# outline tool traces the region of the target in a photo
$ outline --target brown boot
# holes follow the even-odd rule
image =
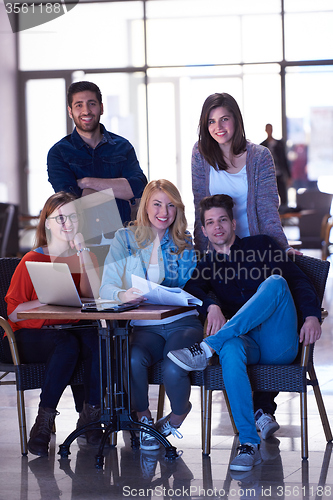
[[[84,403],[83,411],[79,414],[79,418],[77,424],[77,428],[94,422],[98,422],[101,417],[101,410],[99,405],[92,405]],[[99,445],[103,434],[102,428],[100,423],[97,424],[98,428],[91,430],[89,429],[85,431],[86,440],[88,444]]]
[[[41,456],[48,456],[48,449],[51,436],[51,433],[56,415],[60,414],[55,409],[39,407],[38,414],[35,423],[31,429],[30,434],[30,438],[28,442],[28,450],[33,454]]]

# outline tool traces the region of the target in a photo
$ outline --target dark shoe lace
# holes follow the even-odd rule
[[[254,455],[255,453],[255,451],[253,447],[245,444],[238,446],[237,449],[239,451],[239,455],[243,454]]]
[[[196,343],[188,348],[193,357],[198,355],[202,355],[203,353],[204,352],[199,343]]]

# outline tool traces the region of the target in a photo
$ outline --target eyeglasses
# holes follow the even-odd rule
[[[53,217],[48,217],[48,219],[55,219],[56,222],[60,225],[65,224],[68,218],[72,223],[74,223],[78,222],[79,218],[79,216],[77,213],[73,213],[69,215],[60,215]]]

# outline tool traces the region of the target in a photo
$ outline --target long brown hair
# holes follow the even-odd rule
[[[199,134],[198,147],[200,152],[207,162],[217,170],[227,170],[228,166],[225,160],[222,152],[216,140],[210,135],[208,128],[208,123],[210,112],[217,107],[225,107],[232,115],[234,119],[234,123],[235,131],[232,140],[231,151],[234,156],[240,155],[242,153],[246,150],[246,139],[243,120],[240,109],[235,99],[230,95],[226,93],[216,93],[209,96],[205,101],[202,108],[199,124]]]
[[[178,249],[176,253],[178,254],[182,253],[185,249],[191,247],[191,239],[190,235],[186,233],[187,225],[187,221],[185,215],[185,208],[181,198],[181,196],[176,186],[169,181],[164,179],[150,181],[145,188],[139,206],[136,220],[129,226],[134,232],[136,241],[139,247],[142,248],[148,245],[154,240],[155,236],[151,228],[151,226],[147,212],[147,205],[153,193],[157,190],[163,191],[170,199],[176,208],[176,216],[174,221],[169,228],[169,234]]]
[[[75,195],[61,191],[56,193],[48,198],[40,214],[39,221],[37,227],[35,238],[35,244],[33,248],[47,246],[50,240],[50,231],[45,227],[46,220],[52,213],[60,207],[77,199]]]

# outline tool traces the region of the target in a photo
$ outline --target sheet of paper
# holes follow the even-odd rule
[[[173,288],[160,285],[140,277],[132,275],[132,286],[142,291],[143,294],[146,298],[148,303],[163,305],[179,305],[181,306],[202,305],[202,301],[180,288]]]

